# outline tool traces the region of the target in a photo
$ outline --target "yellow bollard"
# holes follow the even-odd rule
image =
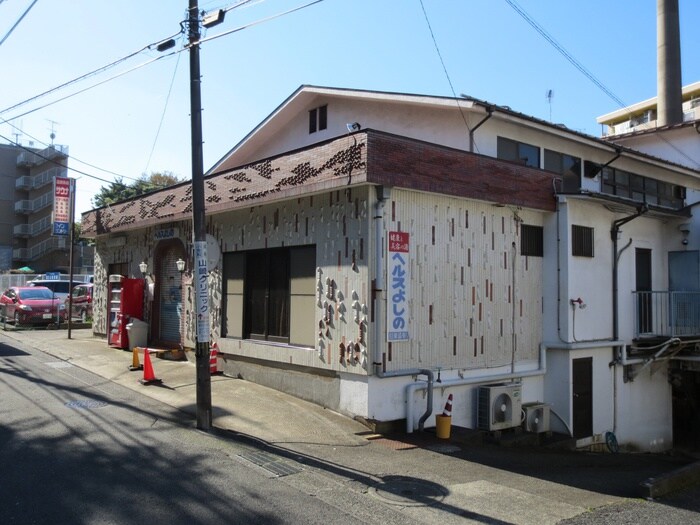
[[[436,436],[441,439],[449,439],[451,431],[451,416],[446,416],[439,413],[436,417]]]
[[[134,347],[132,351],[132,364],[129,368],[130,371],[135,371],[142,370],[143,368],[139,361],[138,347]]]

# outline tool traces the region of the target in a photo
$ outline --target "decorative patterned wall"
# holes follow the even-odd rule
[[[415,368],[470,369],[502,366],[521,361],[537,359],[542,327],[542,258],[520,256],[519,221],[534,225],[542,225],[542,213],[431,194],[394,189],[386,205],[385,222],[387,230],[409,232],[411,245],[411,316],[409,321],[411,341],[388,344],[385,358],[387,370]]]

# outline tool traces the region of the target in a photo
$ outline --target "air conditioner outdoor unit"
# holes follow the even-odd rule
[[[489,385],[479,387],[477,394],[478,413],[477,414],[477,427],[482,430],[501,430],[515,427],[520,425],[521,417],[521,384],[500,384],[498,385]]]
[[[543,403],[535,402],[533,403],[526,403],[522,405],[523,415],[523,427],[528,432],[537,433],[550,432],[550,405]]]

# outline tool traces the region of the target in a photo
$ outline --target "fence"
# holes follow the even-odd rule
[[[675,337],[700,335],[700,292],[672,291],[637,291],[633,293],[635,305],[635,333],[637,337],[644,336],[656,336]]]

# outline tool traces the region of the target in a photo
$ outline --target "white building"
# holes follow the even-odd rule
[[[697,360],[694,340],[700,332],[694,293],[679,294],[700,271],[698,230],[687,227],[700,184],[699,171],[478,100],[302,86],[207,173],[205,191],[211,262],[209,278],[212,335],[224,355],[224,370],[289,392],[382,427],[397,422],[409,432],[433,424],[449,393],[453,394],[453,425],[497,430],[520,425],[520,403],[544,403],[551,407],[551,429],[576,436],[580,447],[604,441],[607,432],[614,432],[621,447],[656,452],[673,446],[674,406],[669,373]],[[145,314],[150,326],[149,345],[194,347],[192,274],[179,275],[174,261],[181,257],[192,267],[191,193],[188,183],[83,214],[82,234],[96,237],[94,331],[107,334],[107,274],[116,273],[140,278],[139,263],[145,262],[154,287]]]

